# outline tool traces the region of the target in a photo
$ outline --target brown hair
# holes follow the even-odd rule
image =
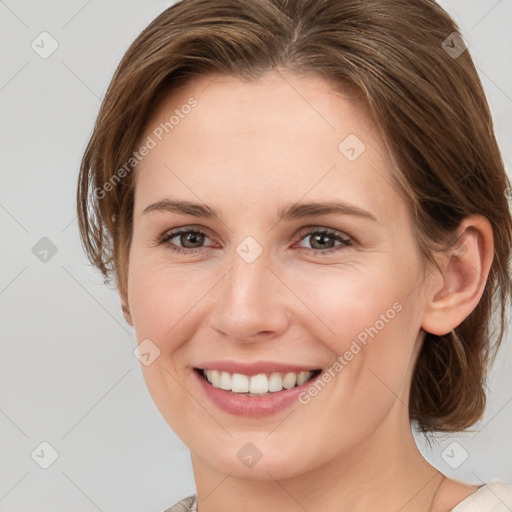
[[[490,113],[478,75],[467,50],[456,56],[450,49],[464,49],[455,22],[432,0],[183,0],[164,11],[132,43],[118,67],[107,92],[82,161],[78,191],[78,216],[82,241],[90,259],[108,280],[113,274],[122,297],[126,297],[128,258],[133,217],[134,173],[123,164],[130,161],[150,115],[165,95],[194,77],[212,72],[255,80],[269,70],[280,68],[301,74],[313,72],[359,91],[370,110],[397,165],[394,171],[414,215],[417,243],[426,261],[434,262],[433,255],[467,215],[480,213],[489,219],[494,233],[494,258],[482,298],[474,311],[450,334],[441,337],[427,333],[415,368],[410,395],[410,415],[424,431],[457,431],[468,427],[482,416],[485,406],[484,386],[488,367],[504,335],[506,306],[511,290],[509,271],[512,225],[506,191],[509,185],[494,134]]]

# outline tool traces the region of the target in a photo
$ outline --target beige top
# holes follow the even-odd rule
[[[498,481],[493,481],[481,487],[460,503],[449,512],[512,512],[512,486]],[[197,512],[197,500],[195,494],[184,499],[164,512]]]

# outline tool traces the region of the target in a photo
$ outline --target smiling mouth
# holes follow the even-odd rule
[[[309,371],[295,372],[272,372],[267,374],[263,373],[251,376],[239,373],[232,373],[225,371],[195,368],[194,370],[214,388],[224,390],[236,394],[244,396],[263,396],[279,392],[301,386],[318,376],[321,372],[321,369]]]

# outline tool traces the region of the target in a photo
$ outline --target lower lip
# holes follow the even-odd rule
[[[198,380],[201,387],[208,398],[218,407],[224,411],[237,416],[262,417],[269,416],[287,408],[297,401],[300,394],[311,386],[317,378],[321,377],[321,372],[317,376],[301,385],[288,390],[284,389],[282,391],[269,393],[262,396],[248,396],[231,392],[213,387],[197,370],[192,370]]]

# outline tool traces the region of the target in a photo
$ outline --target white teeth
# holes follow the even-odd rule
[[[231,374],[229,372],[207,369],[202,372],[213,387],[236,393],[248,393],[256,395],[261,395],[270,392],[276,392],[302,385],[313,376],[313,372],[309,371],[305,371],[297,373],[292,372],[284,373],[274,372],[270,374],[259,374],[251,376],[237,373]]]
[[[299,386],[306,382],[310,377],[310,373],[312,372],[300,372],[297,377],[297,386]]]
[[[272,373],[270,376],[269,383],[268,387],[270,392],[276,392],[281,391],[283,387],[282,384],[282,377],[280,373]]]
[[[215,370],[211,370],[210,376],[212,385],[218,388],[220,384],[220,376],[219,371]]]
[[[269,383],[268,379],[265,374],[258,374],[250,378],[249,388],[249,392],[257,394],[267,393],[269,390]]]
[[[245,375],[234,373],[231,379],[231,391],[237,393],[245,393],[249,392],[249,377]]]
[[[227,372],[222,371],[220,377],[220,386],[219,384],[220,389],[227,390],[231,390],[231,375]]]
[[[282,384],[285,389],[289,389],[293,388],[296,384],[297,380],[297,375],[294,373],[287,373],[283,379],[283,384]]]

